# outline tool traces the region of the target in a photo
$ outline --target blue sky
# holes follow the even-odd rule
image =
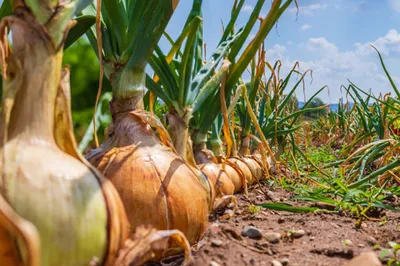
[[[396,84],[400,85],[400,0],[298,0],[300,7],[300,12],[296,21],[296,9],[293,3],[282,17],[278,24],[277,30],[273,29],[266,40],[267,60],[272,63],[279,59],[284,65],[283,72],[287,72],[293,66],[295,62],[299,60],[301,70],[313,69],[313,83],[307,78],[306,97],[325,85],[329,85],[330,90],[321,94],[321,98],[326,102],[336,103],[341,96],[340,85],[348,85],[347,78],[366,90],[371,89],[376,95],[392,91],[381,67],[376,53],[368,44],[373,44],[379,49]],[[221,21],[226,24],[229,18],[233,0],[203,0],[204,34],[204,39],[207,44],[208,56],[214,50],[221,35],[222,30]],[[192,4],[191,0],[181,0],[167,30],[172,36],[177,37],[182,28]],[[238,28],[245,24],[257,0],[247,0],[237,24]],[[271,1],[267,0],[262,13],[267,14]],[[304,98],[303,92],[301,88],[297,92],[300,101]]]

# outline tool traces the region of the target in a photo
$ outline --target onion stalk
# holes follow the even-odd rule
[[[172,0],[162,1],[120,1],[102,0],[101,29],[103,49],[99,51],[97,46],[98,36],[92,28],[87,34],[94,49],[102,55],[105,73],[112,86],[112,99],[110,105],[113,123],[109,126],[106,140],[100,147],[89,152],[86,157],[96,167],[114,184],[122,199],[132,228],[136,228],[143,224],[151,225],[160,230],[180,229],[192,244],[197,242],[206,229],[210,202],[210,193],[206,180],[177,155],[168,133],[157,117],[145,111],[140,107],[145,90],[146,73],[145,69],[151,55],[179,1]],[[93,5],[83,11],[83,14],[92,15],[96,12]]]

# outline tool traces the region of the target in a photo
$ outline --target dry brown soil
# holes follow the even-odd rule
[[[271,265],[273,260],[281,261],[285,265],[298,266],[316,265],[320,266],[343,265],[356,255],[368,251],[380,252],[375,246],[388,247],[388,241],[400,242],[400,214],[391,212],[385,212],[389,220],[383,224],[378,221],[365,221],[359,229],[355,228],[356,219],[345,215],[322,213],[299,214],[262,209],[256,213],[251,214],[249,205],[270,202],[260,189],[252,188],[247,198],[243,195],[236,195],[238,206],[238,211],[231,219],[223,220],[210,217],[210,222],[207,231],[202,239],[198,244],[194,253],[194,266],[261,265]],[[270,243],[264,238],[256,240],[241,236],[242,229],[248,225],[257,227],[264,234],[271,232],[279,233],[284,236],[279,242],[274,244]],[[275,201],[285,202],[295,205],[310,205],[309,203],[288,201],[291,196],[288,192],[278,188],[273,193]],[[296,230],[305,230],[304,236],[294,239],[290,234]],[[163,265],[179,265],[177,260],[164,260]]]

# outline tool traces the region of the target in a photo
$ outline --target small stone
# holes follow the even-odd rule
[[[289,265],[289,259],[287,258],[282,258],[284,259],[280,259],[282,260],[280,261],[283,266],[285,266]]]
[[[278,223],[281,224],[285,222],[285,219],[282,217],[281,216],[278,220]]]
[[[270,232],[268,232],[263,235],[265,239],[269,242],[273,244],[278,243],[280,241],[281,235],[280,233]]]
[[[220,264],[214,261],[212,261],[208,264],[211,266],[220,266]]]
[[[311,238],[308,240],[313,241],[315,240],[315,237],[309,237]]]
[[[352,241],[348,239],[345,239],[343,242],[344,245],[347,246],[353,246],[354,245]]]
[[[211,240],[211,242],[212,246],[217,247],[221,247],[223,244],[224,243],[220,240],[215,239]]]
[[[268,255],[273,256],[274,254],[274,253],[272,249],[268,249],[267,252]]]
[[[251,265],[255,265],[255,261],[252,257],[249,262]]]
[[[277,199],[275,195],[272,191],[268,191],[267,194],[267,195],[269,198],[270,199],[273,201],[277,201],[280,199]]]
[[[362,223],[361,226],[364,230],[365,229],[368,227],[366,223]]]
[[[345,266],[380,266],[382,265],[379,259],[375,253],[373,252],[365,252],[367,253],[363,253],[356,257],[352,259],[349,263],[345,264]]]
[[[282,263],[276,260],[272,260],[271,265],[272,266],[282,266]]]
[[[358,244],[357,246],[361,248],[364,248],[366,246],[363,244]]]
[[[260,240],[262,238],[262,234],[260,230],[256,227],[252,226],[245,226],[241,233],[241,235],[252,239]]]
[[[296,238],[300,238],[304,236],[305,235],[305,231],[303,230],[295,230],[293,233],[293,237]]]
[[[370,236],[367,238],[367,241],[370,246],[373,246],[377,244],[377,241],[374,237]]]

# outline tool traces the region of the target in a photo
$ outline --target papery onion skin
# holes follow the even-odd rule
[[[233,195],[235,191],[235,187],[232,181],[229,177],[225,171],[223,171],[219,165],[212,163],[205,163],[207,164],[200,165],[198,166],[201,171],[207,176],[210,181],[211,184],[215,191],[215,198],[213,199],[226,195]]]
[[[228,159],[229,162],[237,166],[242,172],[246,179],[247,183],[248,186],[252,185],[256,181],[251,171],[247,165],[239,159],[237,158],[233,158],[233,157]]]
[[[86,265],[95,257],[102,262],[107,246],[107,213],[105,201],[99,184],[92,172],[76,159],[63,153],[55,147],[33,145],[28,142],[18,140],[7,143],[6,150],[13,150],[18,156],[13,166],[17,167],[16,175],[8,179],[6,185],[1,187],[7,191],[6,198],[15,211],[24,218],[34,224],[40,234],[41,244],[41,265]]]
[[[56,107],[61,77],[65,77],[61,71],[62,49],[54,47],[46,31],[26,9],[14,10],[19,15],[8,18],[8,23],[12,32],[13,42],[12,54],[7,60],[9,78],[3,80],[3,103],[2,124],[0,130],[0,168],[1,172],[0,187],[1,194],[15,212],[22,218],[30,222],[38,231],[40,238],[40,260],[42,266],[66,265],[64,266],[87,265],[95,260],[102,264],[106,259],[109,237],[107,232],[110,228],[106,200],[100,183],[95,173],[76,156],[66,153],[58,143],[55,129],[63,128],[56,121]],[[21,256],[24,264],[24,248],[20,246]],[[71,130],[70,123],[64,128]],[[63,115],[70,110],[63,110]]]
[[[208,210],[210,202],[209,195],[199,180],[199,178],[191,168],[187,166],[183,160],[168,147],[161,143],[150,126],[139,119],[131,112],[123,112],[113,116],[113,123],[109,132],[109,136],[103,145],[89,153],[86,158],[104,174],[114,185],[118,191],[124,203],[130,223],[133,229],[140,225],[151,225],[158,229],[180,229],[191,243],[195,243],[205,231],[208,220]]]

